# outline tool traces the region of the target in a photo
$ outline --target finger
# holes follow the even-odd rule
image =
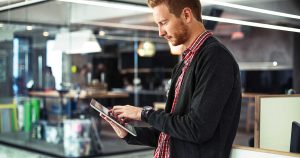
[[[118,128],[116,124],[114,122],[107,118],[104,119],[115,129],[116,128]]]
[[[112,114],[114,115],[118,115],[125,112],[123,111],[125,110],[115,110],[115,112],[114,110]]]
[[[131,120],[133,119],[126,118],[123,119],[125,124],[126,123],[133,121]]]
[[[119,114],[117,117],[119,120],[127,118],[125,114],[126,113],[121,113],[123,114]]]
[[[114,124],[114,122],[113,122],[108,118],[106,116],[102,114],[99,115],[106,121],[111,124]]]
[[[100,113],[99,116],[103,119],[105,119],[105,116],[104,115]]]
[[[105,115],[101,114],[100,113],[100,117],[106,121],[109,122],[109,121]]]
[[[118,109],[122,107],[121,105],[117,105],[113,106],[112,110]]]
[[[114,123],[115,122],[110,121],[109,123],[115,131],[121,130],[119,129],[121,128]]]
[[[117,117],[120,113],[119,113],[114,112],[110,114],[115,118],[117,118]]]
[[[116,112],[121,110],[119,108],[115,108],[113,107],[110,111],[114,116]]]
[[[124,111],[120,110],[119,110],[118,111],[114,111],[113,115],[116,119],[119,115],[124,114]]]
[[[116,112],[114,111],[119,110],[125,109],[124,108],[124,106],[116,105],[118,106],[114,106],[112,109],[112,111]]]
[[[131,121],[131,119],[125,118],[121,119],[122,123],[121,121],[122,125],[124,125],[129,122]]]
[[[123,119],[120,119],[119,123],[123,125],[124,124],[124,120],[126,119],[121,118]]]

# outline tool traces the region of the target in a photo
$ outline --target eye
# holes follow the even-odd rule
[[[166,19],[165,21],[162,21],[162,25],[168,24],[167,23]]]
[[[162,26],[167,24],[167,20],[163,20],[165,21],[161,21],[160,24]]]

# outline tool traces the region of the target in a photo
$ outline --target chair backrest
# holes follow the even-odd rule
[[[299,153],[300,153],[300,124],[298,122],[294,121],[293,121],[292,125],[291,138],[290,148],[290,152]]]

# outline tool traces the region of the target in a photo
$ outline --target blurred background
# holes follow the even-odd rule
[[[24,154],[28,157],[152,157],[153,149],[148,147],[127,145],[124,141],[118,139],[112,130],[88,104],[93,97],[107,107],[117,105],[152,106],[156,109],[163,109],[172,69],[180,60],[181,49],[171,49],[168,43],[158,36],[158,30],[145,0],[0,0],[0,157],[19,157]],[[239,65],[242,82],[243,100],[238,134],[235,141],[236,145],[274,150],[284,152],[290,152],[292,125],[292,121],[300,121],[300,100],[297,94],[300,90],[300,1],[293,0],[201,0],[204,24],[232,53]],[[281,120],[290,116],[282,129],[287,129],[284,134],[287,140],[283,145],[274,147],[263,144],[263,127],[274,125],[259,119],[265,119],[263,112],[259,110],[265,103],[261,100],[264,96],[275,98],[265,105],[272,105],[265,115],[279,116],[274,120]],[[131,122],[138,126],[150,126],[140,122]],[[278,102],[278,98],[288,98],[282,102]],[[272,106],[273,103],[282,103],[280,105]],[[283,110],[279,110],[284,103]],[[270,140],[275,138],[265,138]]]

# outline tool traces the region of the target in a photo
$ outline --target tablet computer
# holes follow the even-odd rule
[[[137,136],[136,132],[133,126],[127,123],[124,124],[124,125],[119,122],[119,121],[109,114],[109,109],[108,109],[104,106],[98,102],[94,99],[92,99],[90,103],[90,106],[96,110],[100,113],[104,115],[107,118],[113,122],[118,126],[120,127],[129,133],[134,136]]]

